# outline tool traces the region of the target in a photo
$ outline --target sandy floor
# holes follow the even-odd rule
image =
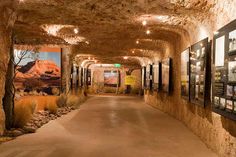
[[[49,123],[40,129],[34,134],[21,136],[15,140],[0,145],[0,157],[86,157],[216,157],[216,155],[210,150],[191,132],[180,122],[159,111],[144,104],[144,102],[139,97],[113,96],[99,96],[91,98],[82,105],[80,110],[74,111],[63,117]]]

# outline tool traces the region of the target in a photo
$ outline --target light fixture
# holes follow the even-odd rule
[[[91,60],[91,57],[88,57],[88,60]]]
[[[122,57],[126,60],[129,58],[126,56]]]
[[[219,33],[220,32],[216,31],[212,33],[215,35],[218,35]]]
[[[84,42],[87,44],[89,44],[89,41]]]
[[[132,51],[133,55],[135,52],[133,49]]]
[[[147,21],[145,19],[143,22],[142,20],[142,25],[145,26],[147,25]]]
[[[76,27],[74,30],[75,35],[76,34],[80,33],[79,32],[79,31]]]
[[[150,30],[147,30],[146,33],[148,35],[151,33]]]
[[[137,39],[136,44],[139,44],[139,40],[138,41]]]
[[[19,2],[24,2],[24,0],[19,0]]]

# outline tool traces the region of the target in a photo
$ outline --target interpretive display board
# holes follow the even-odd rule
[[[161,68],[160,70],[161,64],[162,63],[158,62],[154,64],[153,65],[153,75],[152,73],[153,79],[153,90],[159,91],[160,90],[161,76],[160,78],[161,74],[160,76]]]
[[[208,47],[208,38],[205,39],[191,46],[190,59],[190,100],[192,103],[200,105],[204,107],[205,105],[205,101],[206,95],[205,91],[206,91],[205,87],[206,79],[206,72],[208,52],[209,48]]]
[[[190,98],[190,88],[189,84],[190,76],[190,70],[189,66],[190,56],[190,48],[187,48],[186,50],[181,53],[181,96],[185,99],[189,100]]]
[[[104,85],[106,86],[117,87],[115,86],[119,85],[120,75],[119,76],[119,71],[115,70],[105,70],[104,73]]]
[[[142,67],[142,89],[145,89],[146,87],[146,67]]]
[[[21,92],[40,95],[40,94],[45,95],[45,94],[50,95],[59,95],[61,88],[61,48],[57,47],[44,47],[37,50],[30,46],[26,47],[22,46],[23,47],[16,47],[14,50],[14,59],[15,73],[15,77],[14,84],[17,92]]]
[[[168,59],[164,59],[162,62],[161,69],[162,69],[161,71],[162,77],[161,75],[162,81],[162,91],[169,93],[170,93],[171,89],[171,82],[170,77],[171,79],[172,62],[171,58],[166,58]]]
[[[152,77],[153,65],[150,64],[146,66],[146,89],[152,90]]]
[[[213,41],[214,48],[213,51],[213,64],[212,66],[213,74],[212,83],[213,81],[212,87],[213,103],[212,101],[213,106],[212,107],[214,111],[215,112],[231,119],[236,120],[236,20],[221,28],[214,36]]]

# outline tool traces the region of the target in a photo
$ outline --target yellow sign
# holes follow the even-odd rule
[[[135,83],[135,76],[133,76],[129,75],[125,77],[125,85],[134,85]]]

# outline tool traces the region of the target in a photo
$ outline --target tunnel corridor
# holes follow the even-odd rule
[[[0,0],[0,157],[29,156],[102,156],[183,157],[187,156],[202,157],[218,156],[223,157],[236,157],[236,4],[236,0]]]
[[[198,137],[188,130],[182,123],[159,111],[145,104],[143,100],[139,97],[121,96],[92,96],[82,106],[80,110],[74,111],[62,119],[54,121],[39,129],[37,133],[20,137],[13,141],[0,145],[0,157],[9,157],[18,156],[25,157],[29,156],[40,157],[47,157],[51,156],[60,157],[72,157],[76,156],[91,157],[121,157],[119,156],[128,157],[155,157],[159,156],[164,157],[175,157],[179,156],[184,157],[201,157],[205,156],[210,157],[217,157],[204,143],[200,141]]]

